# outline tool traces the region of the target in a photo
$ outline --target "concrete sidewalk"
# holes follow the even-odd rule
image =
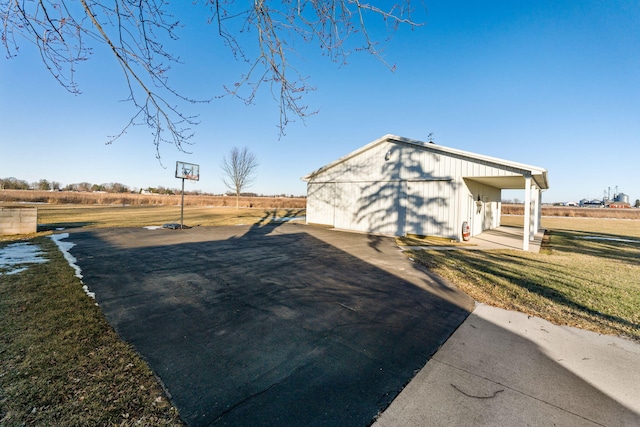
[[[375,427],[402,426],[634,426],[640,426],[640,345],[625,339],[552,324],[542,319],[485,305],[480,303],[467,319],[414,378],[375,423]]]

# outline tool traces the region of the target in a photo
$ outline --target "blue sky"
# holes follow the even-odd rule
[[[296,66],[316,90],[305,97],[305,103],[318,114],[289,125],[285,136],[278,138],[278,107],[265,92],[250,106],[230,97],[188,107],[188,112],[200,114],[190,155],[165,145],[160,149],[165,169],[157,160],[149,129],[137,127],[109,146],[106,137],[119,131],[133,112],[131,105],[120,101],[128,95],[119,70],[106,51],[96,51],[91,60],[78,66],[77,79],[83,92],[80,96],[70,95],[52,79],[29,44],[24,42],[17,59],[3,59],[0,68],[0,177],[14,177],[32,182],[42,178],[67,184],[85,181],[93,183],[120,182],[134,188],[157,186],[180,188],[180,180],[173,177],[175,160],[200,164],[201,181],[186,184],[187,189],[218,193],[226,191],[221,179],[220,162],[232,146],[247,146],[259,159],[258,180],[250,190],[261,194],[305,194],[306,186],[300,177],[388,133],[425,141],[432,132],[434,143],[549,169],[550,188],[543,197],[546,202],[599,198],[608,187],[629,195],[632,203],[640,197],[639,163],[640,153],[640,4],[636,1],[426,1],[425,25],[415,30],[401,29],[385,47],[384,60],[397,66],[394,73],[365,53],[354,53],[344,67],[332,63],[313,46],[300,45]],[[244,70],[213,39],[213,28],[204,25],[204,15],[187,5],[185,19],[175,50],[185,63],[172,69],[172,84],[188,96],[203,99],[222,94],[222,84],[232,84]],[[509,192],[506,196],[524,198],[521,194]]]

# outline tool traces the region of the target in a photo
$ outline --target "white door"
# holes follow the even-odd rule
[[[313,224],[334,225],[335,208],[334,204],[335,194],[335,183],[329,182],[316,182],[308,184],[307,197],[307,204],[306,219],[307,223]]]

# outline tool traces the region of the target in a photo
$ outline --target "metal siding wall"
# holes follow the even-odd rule
[[[425,209],[419,201],[424,199],[424,195],[425,191],[424,187],[424,183],[418,182],[407,182],[406,222],[406,233],[408,234],[425,235],[424,229],[421,218],[425,213]]]
[[[441,176],[454,176],[455,164],[456,163],[454,159],[450,157],[443,157],[441,158],[439,174]]]
[[[411,234],[437,236],[451,238],[456,237],[455,228],[456,215],[455,214],[457,193],[454,182],[446,181],[410,181],[408,185],[408,195],[407,208],[406,233]]]
[[[501,205],[501,190],[497,188],[491,188],[492,193],[490,193],[492,209],[494,214],[491,224],[491,228],[495,228],[500,225]]]
[[[458,214],[456,210],[459,208],[458,195],[459,182],[457,178],[461,172],[462,166],[461,160],[456,158],[432,151],[428,149],[418,149],[412,148],[408,163],[411,167],[403,174],[403,178],[408,180],[408,193],[406,210],[407,214],[406,229],[407,233],[448,237],[455,237],[455,225]]]
[[[458,228],[456,231],[457,238],[462,241],[462,223],[466,221],[469,224],[471,224],[472,218],[472,206],[471,193],[466,181],[462,179],[460,179],[458,190],[459,207]]]
[[[501,190],[497,188],[477,183],[478,182],[466,181],[468,192],[473,195],[472,209],[473,213],[470,224],[472,236],[478,235],[485,230],[497,227],[500,223],[500,204]],[[476,204],[479,195],[482,202],[479,213]]]
[[[400,165],[399,158],[399,147],[395,144],[386,142],[372,148],[329,169],[316,178],[324,181],[349,182],[376,181],[390,179],[393,172],[391,165]],[[390,149],[393,153],[392,157],[389,161],[385,161],[385,155]]]
[[[493,213],[490,223],[485,223],[484,210],[475,219],[476,227],[472,227],[472,234],[478,234],[483,226],[492,227],[499,225],[500,199],[500,189],[465,182],[461,177],[488,176],[507,176],[517,173],[510,168],[496,168],[480,161],[472,161],[453,155],[447,155],[403,143],[386,141],[339,164],[317,176],[308,185],[307,222],[333,225],[339,228],[395,235],[410,233],[459,238],[462,221],[468,220],[469,213],[476,211],[475,203],[469,206],[469,193],[491,196],[489,211]],[[391,150],[390,160],[385,160],[385,154]]]
[[[336,183],[337,202],[335,214],[335,228],[391,235],[404,235],[404,209],[399,195],[402,191],[403,183],[399,182],[375,181],[377,182]]]

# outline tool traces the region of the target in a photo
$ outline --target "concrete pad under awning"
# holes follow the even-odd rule
[[[522,250],[522,244],[524,231],[523,227],[501,226],[494,229],[485,231],[479,235],[473,237],[469,243],[474,244],[483,249],[515,249]],[[534,240],[529,243],[528,251],[538,253],[540,249],[545,230],[539,230],[534,236]]]
[[[419,250],[423,249],[440,250],[485,250],[508,249],[522,250],[522,243],[524,235],[524,228],[511,226],[501,226],[494,229],[485,231],[479,235],[472,237],[467,245],[445,246],[399,246],[403,250]],[[538,253],[540,249],[545,230],[539,230],[534,236],[534,240],[530,241],[528,251]]]

